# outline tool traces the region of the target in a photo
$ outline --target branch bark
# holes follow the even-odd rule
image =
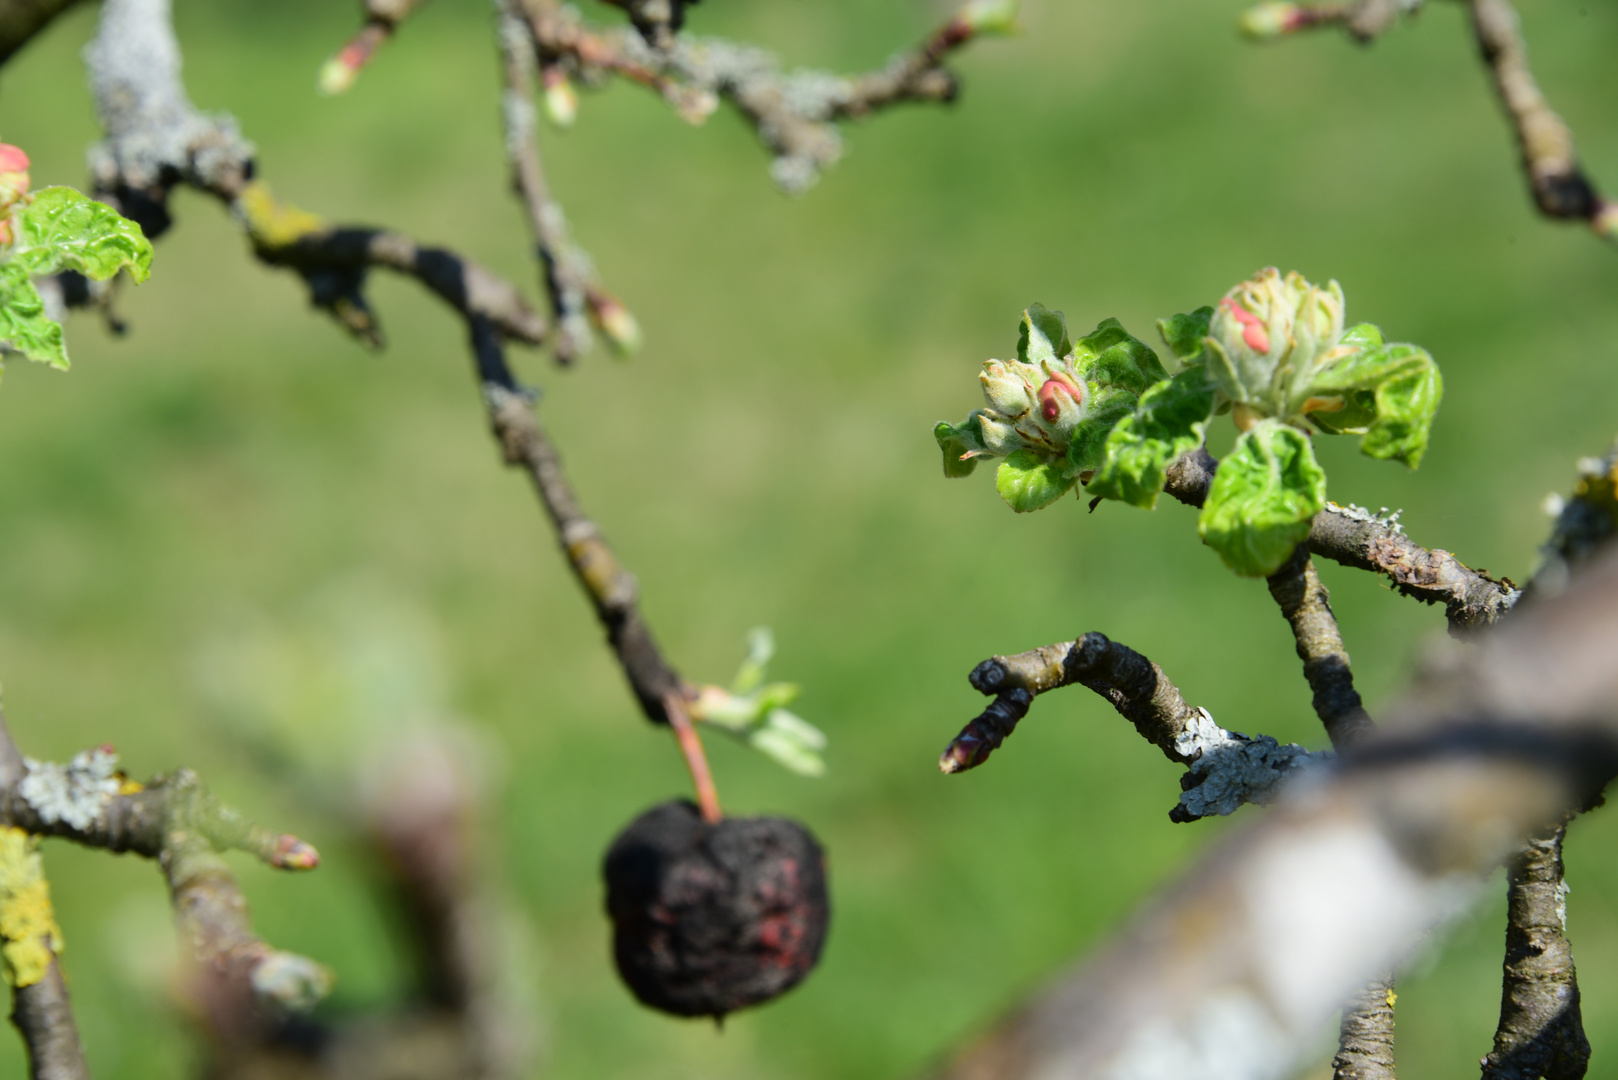
[[[1484,572],[1468,568],[1446,550],[1421,548],[1408,538],[1397,524],[1353,508],[1330,504],[1315,518],[1306,544],[1311,552],[1347,566],[1386,576],[1400,593],[1426,603],[1443,604],[1451,632],[1461,634],[1493,625],[1515,604],[1522,594],[1509,579],[1494,580]],[[1183,504],[1201,508],[1219,463],[1202,446],[1178,459],[1168,470],[1165,492]]]
[[[1566,889],[1562,851],[1566,828],[1565,822],[1531,838],[1509,867],[1508,908],[1501,1014],[1492,1052],[1482,1060],[1482,1080],[1580,1080],[1586,1074],[1591,1048],[1582,1026],[1580,999],[1571,947],[1566,937]]]
[[[1306,546],[1300,545],[1286,565],[1268,579],[1269,589],[1293,631],[1298,655],[1303,662],[1304,674],[1313,692],[1313,705],[1334,747],[1340,751],[1370,731],[1372,723],[1353,685],[1350,660],[1329,601],[1329,594],[1315,571]]]

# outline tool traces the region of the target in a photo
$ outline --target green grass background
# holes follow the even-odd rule
[[[611,973],[597,865],[609,838],[639,810],[686,788],[670,741],[639,719],[523,479],[497,466],[455,320],[412,284],[379,277],[372,290],[393,345],[368,356],[308,307],[295,279],[259,266],[217,205],[183,193],[147,284],[120,299],[132,333],[114,341],[86,314],[70,322],[71,374],[11,363],[0,398],[0,666],[10,723],[29,754],[54,758],[113,741],[137,776],[189,763],[243,808],[322,847],[325,866],[297,879],[237,861],[262,932],[337,969],[339,1011],[387,1002],[402,966],[355,840],[252,763],[204,692],[213,646],[248,624],[304,641],[319,601],[352,583],[421,624],[443,686],[431,703],[483,733],[506,769],[491,785],[491,856],[533,942],[523,973],[554,1080],[906,1078],[1095,943],[1225,826],[1169,824],[1177,772],[1098,699],[1073,690],[1044,700],[987,769],[946,780],[933,767],[943,743],[983,705],[964,679],[977,660],[1098,629],[1151,655],[1226,726],[1322,744],[1287,629],[1260,583],[1234,579],[1196,539],[1191,511],[1063,504],[1014,517],[983,476],[945,482],[928,429],[977,405],[977,365],[1013,350],[1019,309],[1038,299],[1084,329],[1111,315],[1147,338],[1154,318],[1204,304],[1265,263],[1344,283],[1351,315],[1430,348],[1448,391],[1420,472],[1359,458],[1350,440],[1320,441],[1334,499],[1402,509],[1412,537],[1522,581],[1548,525],[1539,506],[1618,430],[1618,250],[1536,217],[1458,5],[1438,5],[1366,50],[1330,33],[1259,48],[1233,34],[1240,2],[1029,0],[1025,35],[968,49],[957,106],[897,109],[850,130],[848,157],[800,200],[775,193],[752,135],[728,113],[693,131],[638,87],[586,95],[575,130],[543,135],[555,189],[607,282],[642,319],[648,346],[628,364],[597,354],[569,373],[520,356],[583,499],[642,583],[645,610],[673,660],[692,679],[728,680],[750,625],[772,625],[781,647],[772,674],[804,684],[801,711],[831,735],[830,775],[803,781],[728,743],[711,751],[729,809],[798,815],[828,844],[837,916],[821,970],[796,993],[714,1030],[639,1009]],[[384,223],[464,251],[534,290],[524,228],[506,189],[488,4],[446,0],[425,7],[344,99],[315,95],[316,67],[356,25],[349,4],[218,0],[177,5],[192,98],[238,116],[278,194],[336,220]],[[47,850],[89,1060],[101,1080],[176,1076],[195,1058],[186,1030],[149,977],[170,946],[161,881],[149,865],[51,844]],[[1501,888],[1400,984],[1399,1060],[1410,1077],[1473,1076],[1497,1014]],[[852,70],[878,64],[944,14],[931,0],[713,0],[692,11],[691,28],[777,47],[790,62]],[[1536,69],[1594,173],[1618,191],[1618,6],[1523,2]],[[64,19],[0,73],[0,136],[34,155],[36,183],[81,183],[95,126],[77,53],[94,28],[88,7]],[[1569,843],[1571,915],[1597,1077],[1618,1073],[1618,821],[1610,811],[1578,822]],[[1442,615],[1333,565],[1323,568],[1372,713],[1404,684]],[[336,760],[351,704],[304,688],[294,665],[276,715],[329,737]],[[0,1037],[0,1075],[22,1074],[16,1042]]]

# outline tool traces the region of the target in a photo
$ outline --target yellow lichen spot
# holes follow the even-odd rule
[[[25,987],[37,983],[45,976],[53,957],[62,947],[61,933],[56,924],[37,843],[27,832],[13,827],[2,827],[0,831],[0,954],[6,979],[14,987]]]
[[[1589,505],[1604,511],[1618,525],[1618,461],[1605,471],[1582,476],[1575,488],[1573,496]]]
[[[1387,991],[1386,998],[1386,1003],[1390,1009],[1394,1007],[1398,996],[1396,992],[1391,988]]]
[[[125,775],[119,775],[119,780],[118,795],[125,796],[139,793],[144,790],[144,785],[137,781]]]
[[[259,247],[273,250],[290,246],[306,235],[320,231],[326,227],[324,221],[314,214],[276,200],[264,183],[255,180],[243,189],[237,200],[237,206],[244,219],[253,243]]]

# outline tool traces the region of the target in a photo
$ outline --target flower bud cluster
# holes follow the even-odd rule
[[[1272,266],[1236,286],[1222,298],[1211,319],[1208,341],[1208,369],[1225,397],[1237,406],[1237,424],[1268,416],[1301,425],[1307,413],[1341,408],[1341,401],[1312,397],[1309,389],[1322,368],[1363,348],[1359,342],[1344,342],[1344,295],[1336,281],[1317,287],[1295,271],[1283,276]]]
[[[1073,432],[1088,414],[1092,391],[1076,364],[1075,355],[1062,330],[1054,342],[1048,332],[1060,327],[1060,316],[1034,304],[1024,316],[1019,360],[987,360],[979,377],[986,408],[974,411],[956,431],[962,438],[962,462],[981,457],[1006,457],[1020,450],[1029,450],[1044,460],[1065,460]]]

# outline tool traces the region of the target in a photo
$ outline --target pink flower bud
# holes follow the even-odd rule
[[[1084,395],[1082,390],[1067,380],[1053,377],[1045,382],[1040,388],[1037,395],[1041,405],[1041,413],[1047,421],[1054,422],[1061,416],[1062,406],[1060,395],[1066,395],[1079,405],[1083,405]]]
[[[1270,341],[1262,319],[1239,305],[1232,298],[1222,298],[1221,303],[1243,327],[1243,339],[1248,346],[1258,353],[1268,353],[1270,349]]]

